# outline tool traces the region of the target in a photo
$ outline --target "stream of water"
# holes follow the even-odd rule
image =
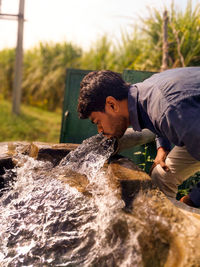
[[[56,166],[50,162],[39,161],[20,153],[16,156],[17,167],[6,172],[4,176],[5,180],[10,181],[7,188],[3,189],[0,199],[0,267],[53,267],[57,266],[76,267],[160,267],[165,266],[170,267],[176,265],[179,260],[179,266],[200,266],[200,256],[198,248],[200,243],[199,234],[200,226],[197,218],[185,215],[173,206],[159,190],[150,187],[140,191],[134,201],[133,209],[129,214],[124,211],[125,204],[119,195],[119,189],[109,182],[104,164],[107,159],[112,155],[115,149],[115,140],[105,138],[101,135],[96,135],[86,140],[76,150],[72,151]],[[135,175],[137,180],[142,173],[137,170]],[[128,187],[134,186],[130,183]]]
[[[87,140],[74,151],[66,156],[55,169],[50,162],[38,161],[23,155],[19,155],[19,167],[13,170],[17,177],[10,187],[3,195],[0,200],[0,266],[92,266],[103,256],[108,255],[113,248],[105,245],[106,237],[106,230],[110,222],[116,215],[119,210],[124,206],[123,201],[119,201],[110,189],[105,176],[104,172],[100,170],[106,159],[108,159],[113,152],[113,140],[104,139],[100,134]],[[92,197],[86,197],[75,188],[57,179],[60,174],[64,174],[70,169],[79,173],[87,175],[89,182],[89,186]],[[95,266],[99,266],[97,262]]]

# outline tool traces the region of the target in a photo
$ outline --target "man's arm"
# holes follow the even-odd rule
[[[157,154],[153,164],[151,168],[150,174],[151,173],[153,169],[156,165],[160,164],[162,168],[166,171],[169,171],[169,169],[165,162],[167,156],[169,152],[170,151],[165,150],[165,148],[161,147],[160,146],[157,150]]]
[[[169,171],[169,169],[165,162],[166,158],[168,154],[171,149],[171,145],[168,140],[162,137],[160,137],[156,136],[156,140],[155,138],[157,149],[157,153],[156,157],[154,161],[154,163],[151,168],[150,173],[150,175],[153,169],[156,165],[160,164],[162,168],[166,171]]]
[[[126,149],[128,149],[132,147],[140,145],[145,144],[154,140],[155,140],[155,134],[153,134],[150,130],[146,129],[143,129],[141,132],[135,131],[131,128],[128,128],[123,136],[119,139],[118,148],[118,152],[122,151]]]

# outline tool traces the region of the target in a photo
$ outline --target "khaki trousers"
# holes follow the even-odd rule
[[[166,172],[160,165],[158,165],[154,168],[152,172],[151,177],[154,183],[159,187],[161,191],[163,191],[166,196],[175,198],[178,190],[178,186],[185,180],[194,174],[198,171],[200,171],[200,161],[198,161],[191,156],[187,151],[185,147],[181,147],[175,146],[170,152],[167,157],[166,160],[166,165],[170,168],[170,172]]]

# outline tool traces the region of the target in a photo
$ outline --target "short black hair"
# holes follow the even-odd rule
[[[122,78],[120,74],[109,70],[102,70],[100,71],[94,71],[87,74],[83,79],[80,85],[80,93],[78,101],[78,110],[79,116],[82,120],[88,118],[93,111],[105,111],[105,104],[107,96],[111,96],[118,100],[122,100],[128,98],[128,91],[130,84],[125,82]]]

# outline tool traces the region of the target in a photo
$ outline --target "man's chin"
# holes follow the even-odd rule
[[[120,138],[119,135],[113,134],[104,134],[105,137],[110,138],[118,138],[116,139]]]
[[[118,134],[117,137],[118,138],[120,139],[125,133],[127,128],[125,129],[122,131],[120,131],[122,132]]]

